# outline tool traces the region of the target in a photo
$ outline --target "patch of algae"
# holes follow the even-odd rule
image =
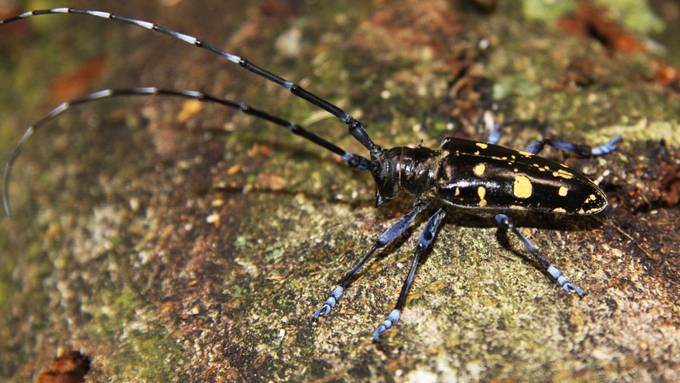
[[[493,31],[490,35],[504,35],[503,49],[499,49],[490,58],[484,72],[495,81],[493,92],[494,98],[513,105],[513,118],[550,121],[554,130],[548,133],[583,141],[599,142],[617,134],[623,135],[625,141],[649,140],[658,141],[662,139],[670,146],[678,147],[678,115],[680,108],[675,100],[653,83],[641,81],[633,83],[626,82],[626,78],[638,78],[642,72],[651,76],[655,64],[652,59],[641,55],[623,55],[611,64],[604,48],[597,43],[580,37],[567,35],[554,29],[529,25],[520,27],[509,20],[490,24],[492,28],[500,27],[504,30]],[[564,82],[570,64],[581,61],[589,65],[585,75],[595,80],[590,86],[574,87]],[[511,9],[508,14],[496,15],[500,19],[514,17]],[[527,41],[522,39],[527,34],[536,36]],[[537,1],[541,4],[554,3]]]
[[[663,31],[665,27],[664,23],[654,12],[651,8],[649,0],[595,0],[596,4],[606,7],[609,10],[611,19],[617,20],[627,29],[642,35],[646,35],[652,33],[657,33]]]
[[[626,29],[642,35],[646,35],[652,33],[658,33],[664,30],[665,26],[663,22],[651,9],[647,0],[595,0],[595,4],[606,8],[609,13],[609,17],[621,23]],[[543,22],[550,23],[561,17],[576,11],[578,7],[579,0],[522,0],[522,9],[523,13],[527,18]]]
[[[535,20],[539,20],[545,22],[553,22],[560,17],[561,17],[576,10],[578,6],[578,2],[575,0],[562,0],[558,1],[546,0],[522,0],[522,11],[525,17]]]
[[[120,381],[169,381],[175,374],[174,368],[182,358],[181,348],[166,328],[154,322],[156,319],[148,311],[148,306],[139,300],[138,295],[128,285],[119,289],[103,290],[90,302],[84,305],[91,309],[92,320],[84,327],[84,332],[89,339],[97,339],[97,343],[110,344],[116,344],[116,347],[112,347],[107,351],[112,353],[108,359],[104,370],[112,374]]]
[[[10,306],[10,298],[13,294],[13,290],[10,281],[10,270],[6,270],[4,267],[0,269],[0,312],[5,313],[9,312]],[[0,316],[0,327],[4,327],[8,318],[7,314]],[[5,242],[0,235],[0,248],[7,248],[7,245],[3,242]]]

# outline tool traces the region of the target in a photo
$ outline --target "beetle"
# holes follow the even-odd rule
[[[369,152],[369,157],[347,151],[295,123],[240,102],[229,100],[193,90],[177,90],[148,87],[100,90],[80,98],[61,103],[43,118],[28,128],[9,157],[4,169],[3,202],[6,213],[10,216],[9,189],[12,168],[27,140],[44,125],[73,106],[119,96],[140,96],[161,95],[185,98],[222,105],[278,125],[341,157],[350,168],[371,173],[376,184],[376,206],[382,206],[399,195],[405,195],[413,201],[413,208],[394,223],[377,238],[371,247],[343,276],[332,290],[329,297],[312,315],[314,319],[329,315],[360,270],[378,251],[397,241],[422,217],[428,217],[417,243],[408,273],[394,308],[372,334],[373,341],[378,341],[382,334],[398,322],[422,256],[429,250],[447,214],[460,211],[491,218],[499,229],[510,231],[518,238],[544,269],[565,292],[585,296],[585,291],[571,281],[554,265],[543,256],[538,249],[515,225],[512,218],[517,212],[565,215],[595,215],[607,208],[607,197],[597,185],[576,170],[538,155],[546,145],[582,156],[602,156],[614,151],[621,139],[618,135],[602,146],[590,147],[551,138],[534,141],[523,151],[497,145],[502,127],[497,124],[491,111],[485,111],[483,121],[490,133],[486,141],[474,141],[458,138],[445,138],[438,150],[421,147],[397,147],[386,149],[373,142],[363,123],[339,107],[301,87],[233,53],[221,50],[197,38],[147,21],[116,15],[104,11],[60,7],[26,12],[0,21],[1,26],[33,16],[56,14],[74,14],[118,21],[161,33],[199,48],[205,49],[251,72],[288,90],[294,95],[333,115],[347,126],[349,133]]]

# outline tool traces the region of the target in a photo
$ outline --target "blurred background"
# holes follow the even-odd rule
[[[507,127],[500,144],[520,149],[536,137],[549,136],[596,145],[617,134],[625,138],[620,150],[606,158],[582,159],[547,150],[546,154],[600,181],[612,205],[606,217],[591,230],[525,230],[548,257],[590,293],[584,300],[562,294],[512,240],[509,247],[497,241],[496,229],[446,225],[418,274],[403,319],[379,346],[368,337],[396,300],[415,238],[370,265],[330,318],[313,324],[308,319],[344,271],[405,207],[397,203],[375,210],[372,178],[346,169],[336,158],[276,127],[215,106],[162,97],[119,98],[72,109],[36,133],[16,163],[11,191],[15,217],[0,219],[0,380],[53,382],[104,381],[348,381],[447,382],[468,381],[680,381],[679,273],[680,191],[680,2],[672,0],[544,0],[318,1],[288,0],[234,1],[22,1],[0,0],[0,19],[28,10],[64,6],[96,9],[156,22],[240,55],[336,103],[366,123],[374,140],[383,146],[418,145],[437,147],[442,137],[485,138],[479,115],[490,108]],[[339,121],[277,87],[212,54],[140,28],[80,15],[47,15],[0,26],[0,154],[7,156],[26,129],[60,102],[100,89],[145,86],[198,90],[238,100],[299,123],[351,151],[363,152]]]

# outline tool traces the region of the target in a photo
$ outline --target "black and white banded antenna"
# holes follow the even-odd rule
[[[124,22],[152,31],[157,31],[194,46],[205,49],[219,56],[287,89],[293,94],[328,112],[346,124],[351,135],[361,143],[371,153],[371,160],[360,155],[348,152],[328,141],[296,124],[258,109],[253,108],[244,103],[221,98],[197,91],[160,89],[155,87],[140,87],[124,89],[104,89],[70,101],[61,103],[41,119],[27,129],[11,154],[4,168],[3,197],[3,204],[6,214],[11,217],[11,208],[9,200],[9,187],[13,165],[21,152],[23,146],[38,129],[73,106],[116,96],[138,96],[161,95],[181,97],[214,103],[238,110],[250,115],[273,123],[288,129],[292,132],[340,156],[350,167],[361,170],[371,170],[375,159],[383,150],[371,140],[362,123],[337,106],[293,83],[232,53],[221,50],[192,36],[169,29],[151,22],[117,15],[108,12],[96,10],[59,7],[49,9],[28,11],[0,21],[0,26],[22,20],[33,16],[67,14],[83,15]]]
[[[222,50],[193,36],[172,30],[148,21],[141,20],[117,15],[104,11],[63,7],[49,9],[28,11],[13,17],[0,21],[0,25],[14,22],[34,16],[64,14],[73,14],[90,16],[105,19],[119,21],[137,26],[145,29],[162,33],[194,46],[205,49],[226,59],[230,62],[239,65],[247,70],[279,85],[288,90],[293,94],[330,113],[346,124],[351,135],[356,139],[375,157],[380,154],[381,148],[372,141],[365,129],[363,123],[357,120],[344,110],[330,102],[306,90],[300,86],[257,65],[233,53]]]
[[[201,102],[218,104],[244,113],[280,126],[288,130],[292,133],[302,137],[332,152],[342,158],[349,167],[360,170],[370,170],[372,161],[362,156],[354,153],[348,152],[343,149],[297,124],[252,107],[244,103],[221,98],[195,90],[179,90],[161,89],[154,87],[139,87],[126,89],[103,89],[73,100],[61,103],[36,123],[28,127],[12,152],[4,168],[3,185],[3,205],[7,215],[11,217],[11,208],[9,196],[9,190],[13,166],[29,138],[39,129],[50,121],[74,106],[97,101],[108,98],[126,96],[152,96],[156,95],[180,97],[187,99],[197,100]]]

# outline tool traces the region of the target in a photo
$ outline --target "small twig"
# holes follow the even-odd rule
[[[604,225],[608,223],[613,227],[621,234],[625,237],[632,241],[635,246],[649,258],[653,259],[652,255],[646,250],[642,247],[638,241],[629,234],[624,231],[621,227],[617,225],[613,218],[609,218],[611,222],[605,222],[601,217],[596,216],[592,217],[597,220]]]

